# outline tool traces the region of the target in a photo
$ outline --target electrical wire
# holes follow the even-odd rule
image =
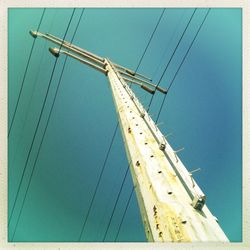
[[[108,231],[113,217],[116,207],[118,203],[118,201],[120,197],[125,181],[126,178],[128,173],[129,167],[130,164],[129,164],[126,170],[126,172],[121,185],[119,191],[115,202],[112,211],[109,221],[108,225],[105,231],[105,233],[102,240],[104,242],[106,238],[107,234]]]
[[[32,92],[30,97],[27,109],[25,113],[24,120],[21,130],[22,131],[24,131],[25,126],[26,127],[28,116],[31,106],[32,100],[35,90],[35,89],[37,85],[38,77],[40,73],[41,69],[41,67],[44,57],[44,55],[46,54],[42,53],[40,62],[38,68],[38,69],[35,80],[34,81]],[[9,163],[11,166],[13,162],[14,162],[16,154],[19,148],[21,142],[24,136],[24,133],[20,133],[22,134],[18,137],[20,138],[15,137],[15,141],[17,141],[15,150],[12,154],[12,157],[10,161],[9,159]],[[45,42],[43,49],[47,48],[46,47],[46,44]],[[11,179],[10,177],[9,180]]]
[[[29,114],[32,101],[33,96],[36,88],[37,86],[38,77],[39,77],[41,71],[41,67],[44,57],[45,53],[42,53],[40,62],[38,68],[36,76],[34,82],[33,87],[31,93],[32,91],[30,98],[27,109],[25,115],[24,122],[21,131],[24,131],[24,129],[26,125],[28,117],[28,113]],[[11,160],[9,161],[11,166],[12,164],[15,159],[16,153],[19,147],[21,140],[22,138],[23,140],[24,133],[22,133],[17,140],[17,138],[14,139],[18,141],[16,144],[17,145],[15,151],[12,155],[13,155]],[[51,22],[49,31],[54,23],[54,21],[55,15],[53,15],[53,19]],[[42,51],[44,51],[47,45],[48,41],[46,40],[43,47]],[[9,180],[11,179],[10,177]]]
[[[130,193],[128,200],[126,204],[125,210],[124,210],[122,218],[119,225],[118,230],[116,234],[114,242],[115,241],[116,243],[119,234],[120,232],[120,230],[122,225],[127,211],[132,197],[133,192],[134,194],[135,186],[133,186]]]
[[[178,28],[184,17],[184,12],[186,12],[186,9],[184,9],[180,18],[179,19],[177,24],[172,35],[170,40],[167,45],[165,50],[162,54],[161,59],[160,58],[159,63],[154,72],[152,75],[152,79],[154,79],[156,75],[156,74],[158,71],[163,62],[165,55],[166,57],[166,52],[168,51],[169,47],[170,46],[172,42],[175,37],[176,34],[178,30]]]
[[[24,74],[18,96],[14,111],[10,125],[10,127],[8,133],[8,137],[9,137],[12,130],[13,125],[16,115],[17,110],[19,105],[20,98],[22,93],[24,84],[26,77],[30,62],[33,52],[36,40],[37,39],[34,39],[32,44],[28,59],[24,73]],[[39,31],[41,25],[45,12],[46,8],[44,8],[38,26],[37,31]]]
[[[21,208],[19,213],[17,222],[15,228],[13,236],[13,239],[20,219],[21,215],[25,202],[27,195],[31,182],[34,172],[35,168],[42,146],[45,136],[49,123],[53,109],[55,103],[59,88],[60,87],[62,78],[65,68],[68,57],[69,56],[66,56],[64,61],[62,69],[59,80],[57,86],[55,94],[53,100],[50,110],[49,114],[45,127],[40,144],[38,150],[35,161],[33,165],[31,174],[29,180],[28,185],[26,189],[24,197]],[[73,35],[70,43],[72,43],[74,39],[79,26],[81,20],[84,12],[85,8],[83,8],[81,13],[77,24]],[[64,42],[64,39],[63,40]]]
[[[155,27],[147,44],[147,46],[146,46],[144,51],[140,59],[138,66],[137,66],[135,71],[136,73],[139,68],[144,57],[149,46],[154,35],[161,20],[166,9],[164,8],[161,14]]]
[[[52,81],[55,70],[57,63],[58,58],[56,58],[54,63],[50,78],[49,83],[47,88],[45,97],[43,103],[42,108],[40,112],[39,117],[33,137],[32,141],[28,154],[22,174],[21,179],[18,186],[18,190],[15,197],[14,204],[12,208],[10,216],[8,225],[9,225],[12,218],[13,214],[16,204],[17,200],[20,190],[23,180],[25,172],[26,172],[27,166],[29,159],[33,146],[36,136],[39,126],[44,109],[45,105],[48,95]],[[63,40],[63,42],[66,36],[70,25],[75,11],[75,8],[74,8],[69,21],[66,31],[64,35]]]
[[[155,90],[157,86],[158,87],[170,64],[178,48],[181,41],[182,41],[183,37],[186,32],[188,27],[189,27],[190,23],[192,20],[195,13],[197,9],[196,7],[192,14],[180,38],[171,56],[162,74],[155,88]],[[149,111],[151,105],[154,97],[154,95],[152,95],[148,106],[147,111]]]
[[[202,27],[211,9],[212,8],[209,8],[199,28],[196,33],[196,34],[193,39],[180,64],[170,84],[168,88],[168,91],[166,95],[165,95],[161,105],[156,119],[156,123],[157,123],[161,113],[165,100],[170,88],[171,88],[176,77],[186,58],[194,42]]]
[[[81,241],[82,236],[91,210],[98,188],[103,174],[107,161],[108,158],[114,141],[116,134],[118,128],[119,122],[117,122],[112,138],[106,155],[100,174],[98,178],[97,184],[95,188],[94,193],[91,200],[87,213],[87,214],[83,223],[83,224],[78,241]]]

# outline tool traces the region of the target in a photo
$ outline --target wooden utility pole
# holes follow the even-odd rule
[[[52,54],[57,57],[62,53],[74,58],[87,65],[107,75],[109,80],[124,142],[127,156],[134,184],[146,235],[148,241],[163,242],[170,242],[221,241],[227,242],[228,240],[218,223],[205,204],[206,197],[185,167],[177,155],[178,151],[174,151],[169,144],[166,139],[137,98],[127,83],[136,84],[153,95],[156,90],[166,94],[166,89],[154,86],[150,79],[144,76],[117,64],[113,63],[109,60],[96,55],[56,37],[52,35],[31,31],[30,34],[35,38],[39,36],[51,41],[68,51],[55,48],[49,49]]]

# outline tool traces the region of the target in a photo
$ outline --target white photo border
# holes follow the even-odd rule
[[[161,249],[219,249],[250,249],[250,217],[249,210],[250,206],[248,190],[250,190],[250,177],[249,173],[250,153],[249,143],[250,135],[250,121],[249,98],[250,100],[249,73],[250,66],[249,59],[249,52],[250,42],[249,35],[250,11],[250,0],[244,0],[170,0],[90,0],[45,0],[41,1],[33,0],[0,0],[0,53],[1,57],[0,62],[0,153],[0,249],[74,249],[121,249],[152,249],[156,250]],[[7,58],[8,30],[7,26],[8,22],[8,8],[16,8],[45,7],[56,8],[60,7],[65,8],[80,7],[146,7],[150,8],[167,7],[183,7],[242,8],[242,54],[243,81],[242,92],[242,144],[242,160],[243,164],[242,185],[242,195],[243,199],[242,210],[242,243],[225,243],[221,242],[207,243],[133,243],[76,243],[72,242],[66,243],[44,243],[40,242],[36,243],[9,243],[7,235],[7,77],[8,69]]]

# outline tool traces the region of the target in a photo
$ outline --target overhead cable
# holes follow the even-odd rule
[[[9,160],[10,165],[13,165],[11,164],[14,160],[16,155],[17,150],[18,151],[21,140],[23,138],[24,134],[23,132],[27,122],[28,116],[30,109],[32,101],[32,99],[34,95],[35,89],[37,86],[38,78],[41,72],[41,68],[45,53],[43,52],[45,49],[48,41],[46,41],[42,50],[42,55],[39,64],[38,68],[34,82],[31,95],[29,101],[27,109],[25,113],[24,120],[22,127],[20,131],[22,132],[19,136],[15,137],[15,144],[17,145],[15,150],[16,151],[12,153],[12,158],[13,159]],[[49,30],[51,30],[53,23],[54,25],[55,15],[53,15],[53,18],[51,22]],[[17,144],[16,142],[17,140]]]
[[[166,52],[167,52],[169,48],[169,44],[170,46],[172,42],[175,37],[176,34],[178,30],[178,28],[184,17],[184,11],[185,13],[186,9],[184,9],[182,14],[175,28],[170,40],[167,44],[165,50],[162,54],[161,59],[160,57],[159,63],[154,72],[152,75],[152,79],[154,79],[159,69],[162,64],[163,60],[164,62],[164,57],[166,56]]]
[[[159,24],[161,20],[166,9],[164,8],[161,14],[155,27],[151,35],[146,47],[145,48],[145,49],[141,57],[137,67],[136,68],[135,72],[137,72],[137,71],[139,68],[143,59],[148,48],[155,33],[155,31],[156,31]]]
[[[24,73],[20,89],[18,95],[17,102],[15,106],[14,112],[11,120],[9,129],[8,133],[8,137],[9,137],[12,130],[13,125],[16,115],[17,110],[19,105],[20,98],[22,93],[24,84],[27,74],[28,69],[30,64],[30,62],[33,52],[36,40],[37,39],[34,39],[32,44],[28,59]],[[46,8],[44,8],[38,25],[37,31],[39,31],[41,25],[45,12]]]
[[[102,166],[101,172],[100,172],[96,186],[88,209],[87,214],[84,220],[83,224],[78,241],[81,241],[82,236],[88,219],[89,218],[90,212],[92,208],[94,200],[96,196],[97,191],[100,184],[101,179],[103,175],[104,169],[105,169],[108,158],[113,144],[115,138],[119,123],[117,122],[112,138],[106,155],[104,162]]]
[[[192,20],[197,9],[196,7],[192,14],[183,32],[182,33],[182,34],[173,52],[164,70],[156,86],[159,86],[160,83],[163,78],[163,77],[169,66],[178,48],[181,41],[182,41],[183,37],[186,32],[188,27],[189,27],[191,20]],[[154,97],[154,95],[152,95],[152,96],[149,103],[147,110],[149,111],[149,109],[152,103],[152,101]]]
[[[48,95],[52,81],[55,70],[57,63],[58,58],[56,58],[54,63],[50,78],[49,83],[47,88],[45,97],[43,103],[42,108],[40,112],[38,121],[36,127],[35,132],[33,136],[32,142],[29,150],[28,155],[26,159],[25,165],[22,172],[21,179],[19,183],[17,192],[14,200],[14,204],[11,211],[8,224],[10,224],[16,204],[17,200],[20,190],[23,180],[27,167],[30,156],[36,136],[39,126],[44,109],[45,105]],[[72,13],[63,39],[64,40],[66,36],[70,25],[74,14],[75,12],[75,8]],[[15,230],[12,238],[13,240],[15,233]],[[16,231],[16,226],[15,229]]]
[[[45,127],[40,144],[39,145],[38,152],[37,152],[35,161],[33,165],[31,175],[30,174],[28,185],[26,189],[23,201],[21,207],[18,217],[14,232],[15,233],[20,219],[23,208],[26,200],[27,194],[29,190],[31,182],[34,172],[36,165],[42,146],[45,136],[48,126],[51,116],[56,99],[61,82],[62,78],[65,68],[67,60],[68,57],[66,56],[64,61],[62,69],[55,93],[52,104],[50,109],[49,114]],[[84,10],[83,8],[81,13],[77,24],[73,35],[71,40],[71,44],[73,41],[77,31],[85,9]]]
[[[125,181],[126,178],[129,170],[129,166],[128,166],[125,173],[123,180],[118,193],[116,200],[113,207],[111,215],[109,219],[108,226],[106,228],[102,241],[104,242],[106,238],[107,234],[108,231],[113,217],[114,213],[118,203],[118,201],[120,197]]]
[[[119,234],[120,232],[121,227],[122,225],[127,211],[132,197],[132,195],[134,192],[135,186],[133,186],[130,193],[129,197],[127,201],[126,206],[123,213],[121,221],[120,221],[118,229],[116,234],[114,242],[115,241],[116,243]]]
[[[165,100],[170,88],[171,88],[176,77],[187,56],[194,42],[202,27],[211,9],[212,8],[209,8],[203,20],[192,41],[181,62],[173,78],[170,83],[170,85],[169,85],[167,94],[165,95],[160,107],[156,120],[156,124],[157,123],[161,113]]]

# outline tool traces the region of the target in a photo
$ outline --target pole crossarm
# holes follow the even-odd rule
[[[164,89],[160,88],[157,89],[150,79],[117,64],[113,63],[108,58],[103,58],[62,40],[52,35],[35,32],[30,32],[35,39],[38,36],[42,37],[55,43],[68,50],[66,51],[55,48],[49,50],[53,55],[58,57],[60,53],[67,55],[107,75],[111,88],[114,101],[125,146],[128,162],[131,162],[130,169],[144,226],[146,236],[148,241],[165,242],[221,241],[228,242],[227,238],[214,217],[205,204],[206,197],[192,177],[192,173],[187,170],[177,155],[182,149],[174,151],[163,134],[128,85],[127,82],[131,82],[138,85],[143,89],[153,94],[156,89],[164,93]],[[76,55],[69,53],[69,51],[75,53]]]
[[[31,36],[35,38],[41,37],[50,41],[68,50],[67,52],[60,49],[54,48],[49,51],[54,55],[58,57],[60,52],[65,54],[87,65],[100,71],[101,72],[106,74],[104,61],[105,59],[90,52],[61,39],[53,35],[47,33],[43,33],[35,31],[30,31]],[[119,68],[119,72],[123,75],[127,76],[126,80],[130,78],[130,83],[136,84],[141,86],[141,88],[154,95],[156,89],[162,93],[166,94],[168,91],[156,85],[151,83],[152,80],[147,77],[140,74],[117,64],[114,64],[116,68]],[[73,54],[70,54],[68,51],[72,52],[82,57],[87,60],[83,60]],[[154,88],[154,90],[144,85],[145,84]],[[143,84],[138,84],[138,82],[142,83]]]
[[[50,41],[62,47],[78,55],[83,57],[91,62],[99,65],[104,66],[104,58],[98,56],[86,50],[84,50],[68,42],[49,34],[45,34],[40,32],[34,31],[30,31],[31,36],[35,38],[40,37]]]

